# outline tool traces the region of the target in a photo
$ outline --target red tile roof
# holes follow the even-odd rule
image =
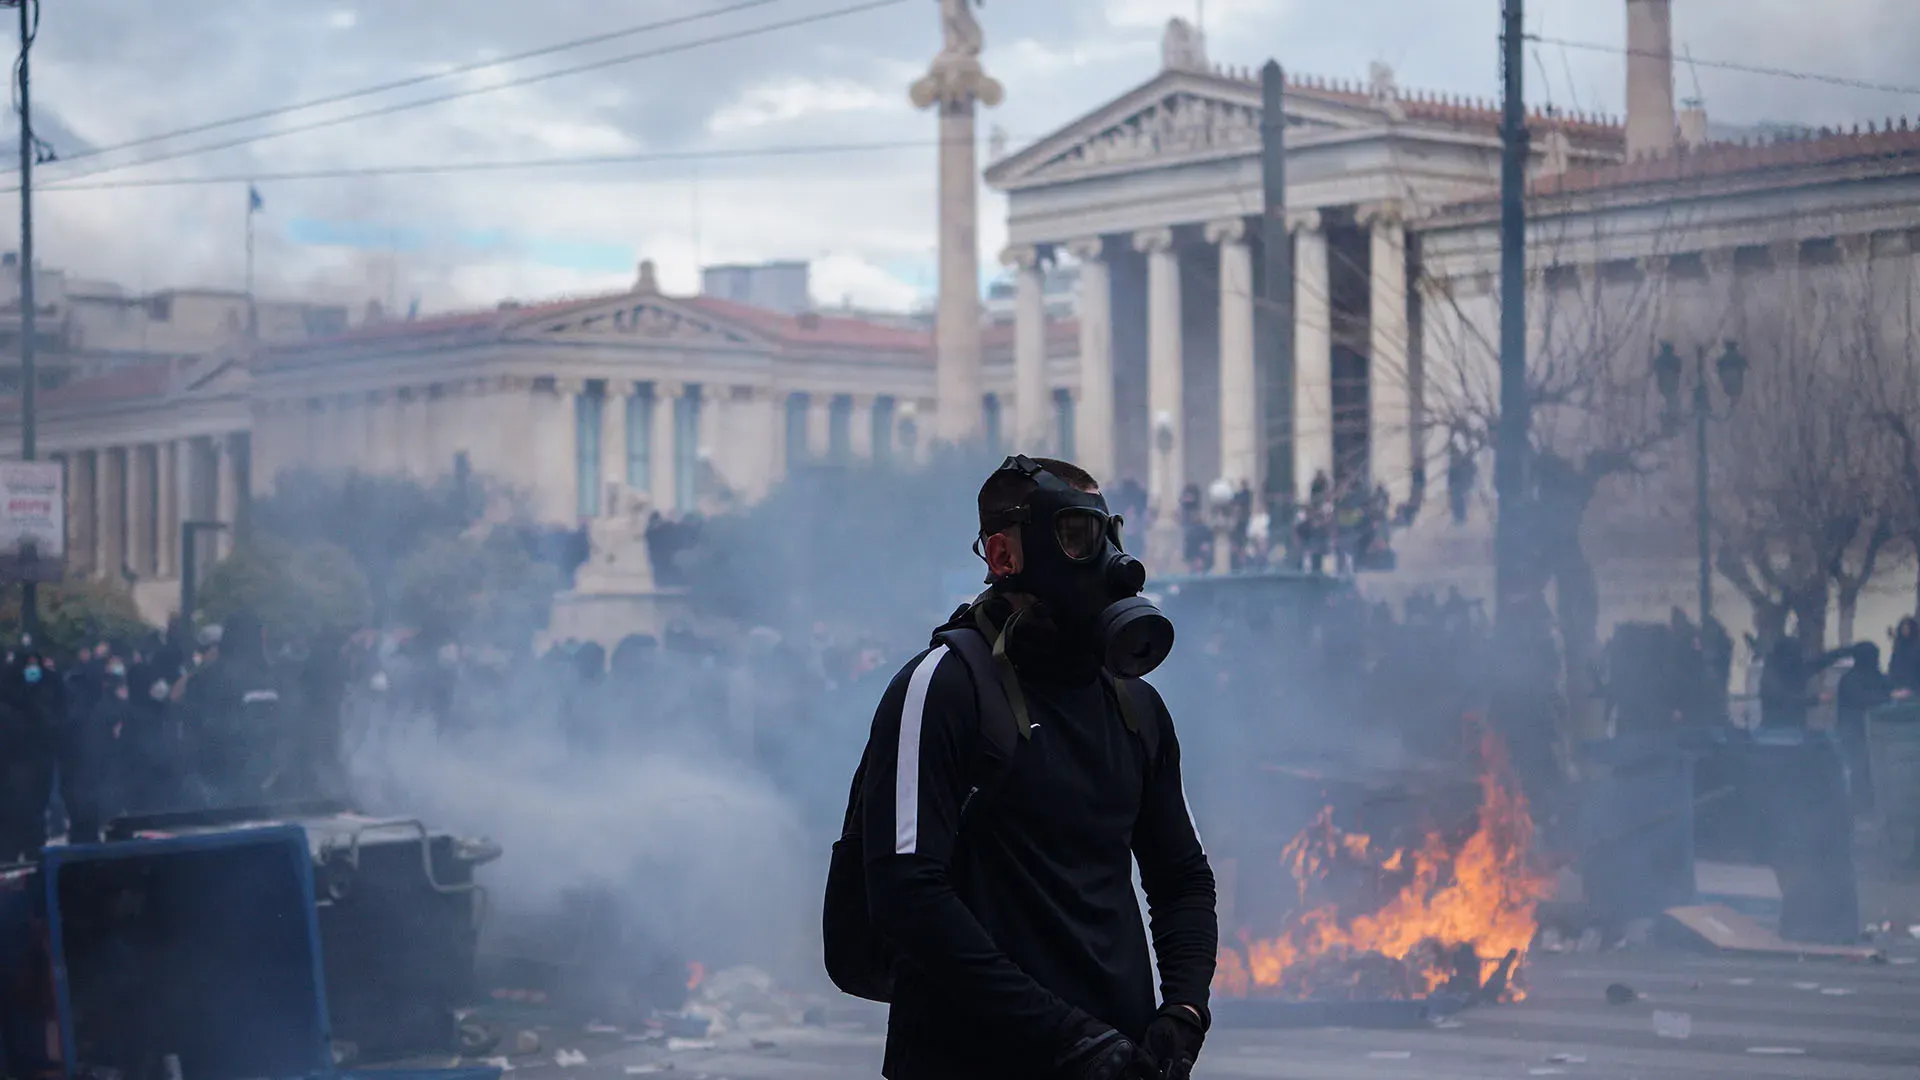
[[[740,323],[785,345],[807,348],[842,348],[931,352],[934,336],[926,330],[903,328],[851,317],[822,314],[791,315],[715,297],[695,297],[676,300],[681,305],[729,321]]]
[[[1502,120],[1502,109],[1496,100],[1435,93],[1414,88],[1398,87],[1396,101],[1409,119],[1480,129],[1497,129]],[[1529,127],[1537,130],[1557,126],[1578,142],[1620,145],[1624,143],[1624,124],[1621,119],[1603,114],[1535,108],[1529,112]],[[1365,83],[1290,72],[1287,77],[1287,89],[1304,97],[1348,105],[1369,106],[1373,100],[1370,87]],[[1215,73],[1234,81],[1258,85],[1260,78],[1257,70],[1237,68],[1217,68]]]
[[[1913,128],[1904,117],[1896,126],[1890,119],[1884,128],[1870,124],[1866,131],[1839,132],[1826,130],[1809,137],[1761,142],[1721,142],[1603,167],[1574,169],[1563,175],[1539,178],[1530,186],[1533,195],[1561,195],[1815,166],[1907,160],[1920,162],[1920,128]]]
[[[154,363],[127,368],[92,378],[71,381],[61,386],[42,390],[36,398],[37,408],[52,412],[133,401],[163,398],[172,386],[171,364]],[[17,416],[20,408],[19,397],[12,396],[0,399],[0,415]]]
[[[1074,318],[1049,318],[1046,323],[1046,342],[1050,353],[1067,347],[1077,351],[1079,340],[1079,321]],[[1016,331],[1016,323],[1012,321],[996,321],[982,328],[982,345],[985,350],[1011,351],[1014,346]]]

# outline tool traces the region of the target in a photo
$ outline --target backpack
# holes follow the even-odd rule
[[[852,780],[841,836],[832,846],[823,907],[823,947],[826,970],[836,987],[850,995],[885,1004],[891,1000],[896,952],[872,925],[867,899],[861,793],[867,762],[865,752]],[[999,790],[1009,774],[1020,746],[1030,737],[1031,726],[1024,697],[1005,651],[1004,634],[993,633],[981,617],[968,626],[965,606],[931,639],[934,646],[944,645],[959,656],[973,681],[981,734],[968,779],[969,791],[960,809],[960,828],[963,833],[971,811]],[[1139,698],[1138,680],[1118,678],[1102,671],[1102,678],[1118,705],[1128,729],[1142,739],[1150,763],[1157,759],[1158,727],[1152,707]]]

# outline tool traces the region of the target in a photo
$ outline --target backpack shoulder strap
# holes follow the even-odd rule
[[[981,730],[989,751],[999,760],[1010,760],[1020,743],[1030,736],[1030,725],[1024,699],[1009,666],[1003,668],[1005,650],[994,648],[983,633],[970,627],[951,627],[936,634],[933,641],[947,646],[962,660],[974,684]]]
[[[1147,686],[1139,679],[1117,677],[1103,670],[1102,677],[1118,706],[1127,729],[1139,737],[1144,745],[1149,764],[1158,760],[1160,730],[1158,708]]]

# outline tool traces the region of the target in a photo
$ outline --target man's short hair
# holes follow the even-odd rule
[[[983,485],[978,494],[979,536],[984,537],[1003,531],[1014,523],[1011,519],[1012,512],[1022,506],[1038,486],[1033,479],[1010,470],[996,470]],[[1073,464],[1059,459],[1037,457],[1029,459],[1077,490],[1091,492],[1098,490],[1098,483],[1089,472]]]

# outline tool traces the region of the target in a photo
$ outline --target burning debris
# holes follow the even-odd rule
[[[1430,825],[1419,843],[1406,846],[1379,845],[1367,834],[1346,831],[1335,823],[1333,807],[1326,808],[1285,847],[1282,858],[1299,889],[1299,903],[1275,937],[1244,939],[1222,949],[1213,991],[1220,996],[1352,1001],[1420,999],[1443,991],[1513,1001],[1525,995],[1518,983],[1519,969],[1537,927],[1536,906],[1552,884],[1529,860],[1534,825],[1499,739],[1488,730],[1481,735],[1480,803],[1470,822],[1454,830]]]

